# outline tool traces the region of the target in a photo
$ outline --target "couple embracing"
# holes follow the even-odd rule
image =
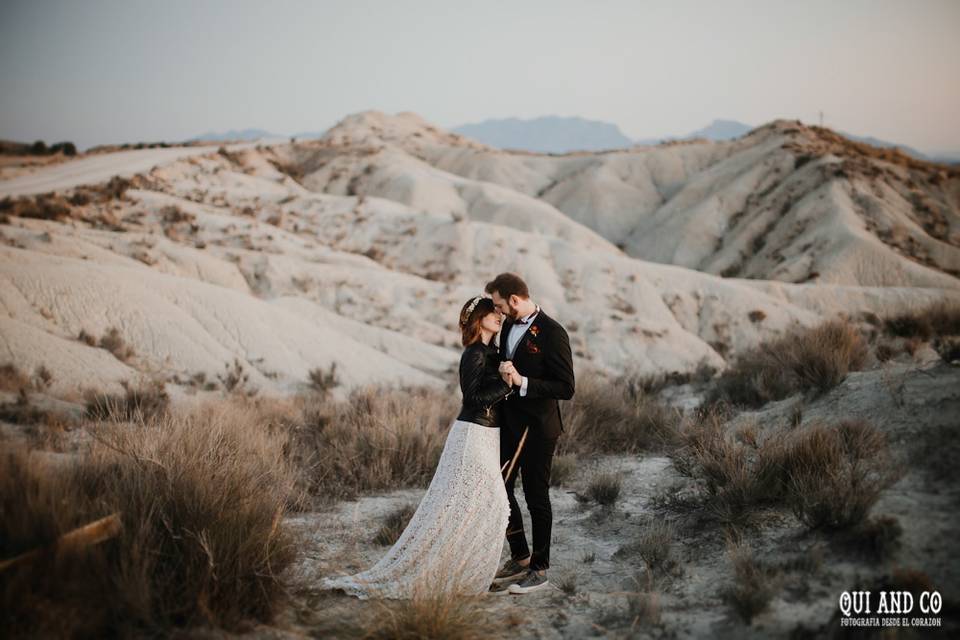
[[[558,401],[573,397],[575,384],[569,338],[564,328],[532,301],[526,284],[517,274],[502,273],[485,286],[486,296],[471,297],[461,309],[459,323],[464,349],[460,360],[459,375],[463,401],[460,412],[450,427],[434,476],[416,511],[395,544],[369,569],[358,574],[324,578],[321,587],[339,589],[360,598],[410,598],[419,593],[451,592],[466,595],[493,593],[525,594],[549,587],[550,549],[552,514],[549,491],[551,465],[558,438],[563,430]],[[533,548],[528,543],[521,510],[513,491],[519,473],[530,518]],[[510,558],[499,567],[504,535],[509,545]]]

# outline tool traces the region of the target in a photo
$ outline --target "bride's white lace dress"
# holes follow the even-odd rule
[[[498,568],[509,516],[509,505],[500,469],[500,429],[457,419],[452,423],[435,473],[427,490],[405,530],[386,554],[368,570],[353,575],[323,578],[321,587],[341,590],[360,598],[410,598],[417,592],[434,593],[436,589],[468,595],[486,594]]]

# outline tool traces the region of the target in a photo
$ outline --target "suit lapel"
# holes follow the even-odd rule
[[[527,351],[525,344],[528,340],[536,344],[538,343],[538,337],[541,333],[542,329],[541,324],[541,320],[544,314],[542,309],[540,309],[533,321],[521,336],[518,342],[512,359],[515,363],[520,359],[526,359]]]

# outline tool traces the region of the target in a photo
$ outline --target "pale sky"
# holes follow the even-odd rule
[[[348,114],[363,110],[414,111],[443,128],[500,117],[576,116],[612,122],[633,138],[685,134],[721,117],[758,125],[780,117],[816,123],[822,109],[825,125],[859,135],[870,135],[927,151],[960,150],[960,0],[618,1],[590,0],[374,1],[118,0],[4,0],[0,5],[0,139],[73,141],[83,148],[94,144],[149,140],[180,140],[211,130],[260,128],[283,134],[324,130]]]

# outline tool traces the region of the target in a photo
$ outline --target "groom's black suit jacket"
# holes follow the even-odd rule
[[[568,400],[574,395],[575,382],[569,338],[565,329],[541,309],[519,341],[512,358],[512,362],[519,373],[528,378],[527,393],[521,397],[519,385],[513,385],[514,392],[503,402],[503,415],[504,425],[516,433],[521,433],[526,426],[546,438],[557,438],[563,430],[558,400]],[[514,323],[508,318],[502,326],[499,339],[500,361],[510,360],[507,353],[507,337]]]

